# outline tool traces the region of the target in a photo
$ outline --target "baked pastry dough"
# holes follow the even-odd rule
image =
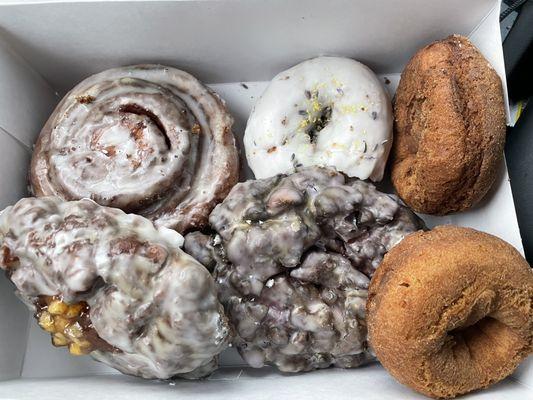
[[[102,205],[120,208],[127,212],[134,212],[149,218],[158,226],[164,226],[183,232],[204,226],[209,213],[217,202],[221,201],[238,179],[238,156],[231,128],[233,121],[220,98],[190,74],[176,69],[157,65],[139,65],[108,70],[87,78],[70,91],[58,105],[41,132],[34,149],[30,174],[31,188],[36,196],[54,196],[67,200],[89,198]]]
[[[195,233],[185,236],[186,247],[191,254],[213,268],[220,299],[236,332],[235,344],[245,360],[253,367],[271,364],[286,372],[295,372],[335,366],[346,368],[356,367],[373,359],[373,353],[367,346],[365,308],[369,280],[385,253],[404,237],[422,227],[418,218],[395,198],[376,190],[373,184],[350,178],[330,168],[309,167],[300,169],[294,174],[244,182],[236,185],[225,200],[215,208],[210,217],[211,227],[218,233],[207,238]],[[212,262],[206,254],[210,249]]]
[[[337,57],[318,57],[301,63],[276,75],[254,107],[247,124],[244,141],[248,163],[257,178],[266,178],[281,173],[291,173],[299,166],[332,166],[351,177],[378,181],[382,179],[386,162],[392,142],[392,110],[389,97],[380,81],[368,67],[352,59]]]
[[[512,373],[521,361],[533,352],[533,271],[523,257],[509,244],[494,236],[471,229],[452,226],[440,226],[428,232],[419,232],[408,236],[385,256],[370,284],[367,311],[370,342],[380,362],[398,381],[430,397],[449,398],[494,384]]]
[[[34,312],[40,326],[51,334],[55,346],[67,346],[74,355],[88,354],[124,373],[142,377],[166,379],[177,375],[191,378],[206,375],[216,367],[216,357],[231,341],[231,331],[221,305],[217,300],[215,284],[208,271],[200,264],[181,250],[182,236],[173,230],[155,227],[148,219],[113,208],[103,207],[88,199],[64,203],[56,197],[24,198],[0,213],[0,266],[15,285],[19,295]]]
[[[465,210],[477,203],[488,191],[494,182],[498,169],[502,164],[503,152],[506,130],[503,92],[500,78],[480,52],[464,37],[455,35],[431,44],[418,51],[403,71],[396,94],[394,106],[395,124],[391,175],[395,189],[406,204],[416,211],[429,214],[444,214]]]

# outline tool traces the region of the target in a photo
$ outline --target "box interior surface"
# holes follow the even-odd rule
[[[48,2],[4,2],[0,10],[0,208],[12,204],[27,193],[26,178],[32,146],[42,126],[62,95],[84,77],[107,68],[143,62],[156,62],[184,69],[210,84],[225,100],[235,119],[234,133],[241,139],[249,112],[270,78],[280,71],[307,58],[323,54],[348,56],[363,62],[391,81],[386,87],[393,94],[403,66],[419,47],[453,33],[466,34],[476,44],[502,77],[505,86],[503,57],[498,22],[499,0],[471,0],[466,10],[463,1],[429,2],[410,0],[355,2],[346,0],[196,1]],[[65,350],[52,348],[48,335],[40,330],[24,306],[12,293],[14,287],[0,275],[0,379],[0,397],[33,398],[45,387],[57,396],[86,388],[96,395],[125,399],[132,387],[146,398],[166,398],[171,396],[211,398],[220,397],[220,389],[229,394],[268,398],[274,393],[285,398],[297,398],[306,393],[321,396],[334,391],[340,399],[360,392],[369,399],[417,396],[397,384],[377,364],[349,371],[327,370],[288,377],[269,369],[259,371],[238,367],[242,362],[234,350],[225,351],[220,363],[227,367],[217,372],[206,382],[153,383],[120,376],[86,376],[116,373],[87,357],[70,357]],[[428,225],[451,223],[473,227],[499,236],[523,251],[506,169],[503,165],[497,183],[482,204],[467,212],[445,217],[423,217]],[[523,399],[533,395],[533,363],[529,359],[514,376],[492,390],[471,395],[476,398]],[[251,177],[250,171],[244,166],[244,176]]]

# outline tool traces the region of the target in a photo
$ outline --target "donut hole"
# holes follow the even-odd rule
[[[505,324],[489,316],[485,316],[473,324],[467,324],[447,332],[445,337],[428,357],[428,361],[425,365],[421,385],[430,392],[431,397],[442,398],[448,398],[480,388],[485,387],[498,380],[494,372],[500,370],[509,364],[510,353],[512,355],[515,341],[509,341],[507,336],[511,331]]]
[[[490,320],[499,322],[488,316],[486,316],[477,321],[477,322],[459,327],[448,332],[448,334],[453,340],[456,344],[461,342],[470,340],[478,335],[483,334],[483,328]]]
[[[522,341],[518,335],[508,326],[503,322],[489,316],[486,316],[475,323],[468,326],[464,326],[448,332],[448,336],[452,341],[450,350],[452,351],[456,359],[466,358],[472,361],[476,366],[482,370],[489,370],[491,367],[508,364],[509,360],[509,354],[513,354],[513,350],[521,347]]]
[[[317,115],[313,118],[311,118],[311,122],[309,126],[306,130],[306,134],[310,137],[311,144],[315,142],[317,134],[323,129],[327,126],[331,119],[332,111],[332,107],[329,105],[320,109]]]

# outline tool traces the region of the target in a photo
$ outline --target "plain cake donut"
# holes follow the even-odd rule
[[[367,316],[370,342],[380,362],[398,381],[426,395],[437,398],[448,398],[486,387],[503,379],[514,371],[518,364],[532,352],[533,328],[533,272],[523,257],[510,245],[497,237],[468,228],[442,225],[429,232],[417,232],[407,237],[386,254],[370,284],[367,306]]]
[[[498,75],[479,51],[464,37],[454,35],[431,44],[418,51],[403,71],[394,101],[394,138],[391,175],[395,189],[408,206],[418,212],[440,215],[465,210],[477,203],[490,189],[502,164],[504,142],[506,133],[504,99],[501,81]]]

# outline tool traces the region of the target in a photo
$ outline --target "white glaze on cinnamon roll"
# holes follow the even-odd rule
[[[145,216],[157,225],[173,228],[181,232],[201,227],[206,223],[208,215],[216,203],[222,200],[238,179],[238,156],[231,128],[233,121],[220,98],[190,74],[176,69],[157,65],[139,65],[108,70],[90,77],[80,83],[66,95],[57,107],[41,132],[33,154],[30,176],[31,187],[36,196],[54,195],[65,200],[90,198],[102,205],[116,207]]]
[[[113,208],[103,207],[88,199],[64,203],[56,197],[25,198],[0,213],[0,266],[15,285],[19,295],[35,312],[41,327],[51,333],[55,346],[68,346],[72,354],[90,354],[95,358],[125,373],[143,377],[164,379],[179,375],[193,377],[211,372],[216,366],[216,356],[227,346],[231,336],[231,330],[217,297],[213,279],[204,267],[180,249],[183,239],[179,233],[163,227],[157,228],[148,219]]]

